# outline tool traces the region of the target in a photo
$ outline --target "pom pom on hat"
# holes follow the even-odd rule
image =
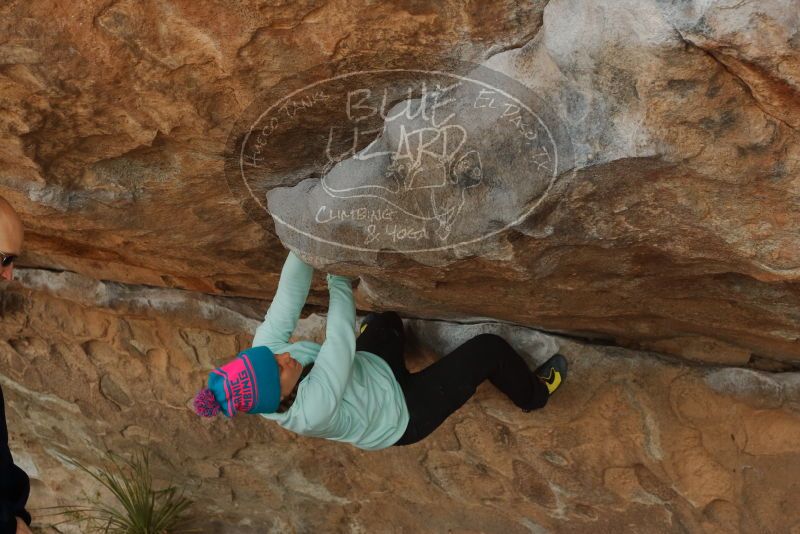
[[[194,409],[197,414],[203,417],[212,417],[216,415],[221,411],[221,407],[217,401],[212,391],[207,388],[203,388],[196,396],[194,400]]]

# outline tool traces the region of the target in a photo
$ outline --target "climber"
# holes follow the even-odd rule
[[[14,464],[8,445],[8,435],[5,417],[5,409],[2,388],[0,388],[0,534],[30,534],[31,515],[25,510],[30,488],[29,479],[25,472]],[[11,280],[13,276],[14,261],[21,251],[23,236],[22,222],[15,210],[4,198],[0,196],[0,276],[6,280]]]
[[[508,343],[494,334],[481,334],[471,339],[420,372],[410,374],[403,360],[404,332],[401,319],[393,311],[368,315],[361,326],[359,337],[355,333],[355,305],[350,281],[342,276],[327,274],[330,298],[325,341],[321,346],[309,341],[289,342],[310,289],[313,269],[291,251],[283,267],[277,291],[263,323],[256,329],[252,347],[209,374],[208,387],[195,396],[194,407],[199,415],[210,417],[220,412],[229,417],[241,412],[259,414],[298,434],[346,442],[362,449],[371,450],[414,443],[426,437],[473,395],[479,384],[488,379],[525,412],[541,408],[566,377],[567,365],[564,357],[556,353],[533,373]]]

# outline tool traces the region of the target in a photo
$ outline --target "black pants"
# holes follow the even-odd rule
[[[357,340],[356,348],[378,355],[388,363],[403,391],[410,416],[408,428],[395,445],[407,445],[417,442],[430,434],[475,393],[476,389],[487,378],[518,406],[527,411],[541,408],[546,404],[549,396],[546,386],[535,377],[523,360],[505,340],[495,334],[481,334],[466,342],[422,371],[412,374],[406,369],[404,357],[404,333],[401,319],[395,312],[386,312],[373,316]]]

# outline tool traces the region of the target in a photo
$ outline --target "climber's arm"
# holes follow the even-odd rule
[[[326,329],[326,338],[315,361],[314,368],[306,379],[307,383],[302,389],[303,401],[301,405],[309,407],[306,417],[313,424],[324,424],[333,414],[350,379],[356,347],[355,322],[355,306],[351,283],[346,277],[328,274],[327,278],[329,287],[330,299]]]
[[[256,330],[252,346],[266,346],[273,350],[281,350],[276,346],[287,343],[296,326],[309,292],[313,273],[313,268],[298,258],[294,253],[290,252],[283,267],[275,296],[265,316],[265,320]]]

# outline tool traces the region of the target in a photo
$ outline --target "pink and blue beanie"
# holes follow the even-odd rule
[[[194,399],[194,408],[196,413],[204,417],[213,417],[221,411],[228,417],[232,417],[238,412],[253,413],[272,413],[277,410],[280,400],[280,381],[278,365],[271,350],[263,346],[249,348],[239,353],[233,360],[209,373],[208,388],[201,390]]]

